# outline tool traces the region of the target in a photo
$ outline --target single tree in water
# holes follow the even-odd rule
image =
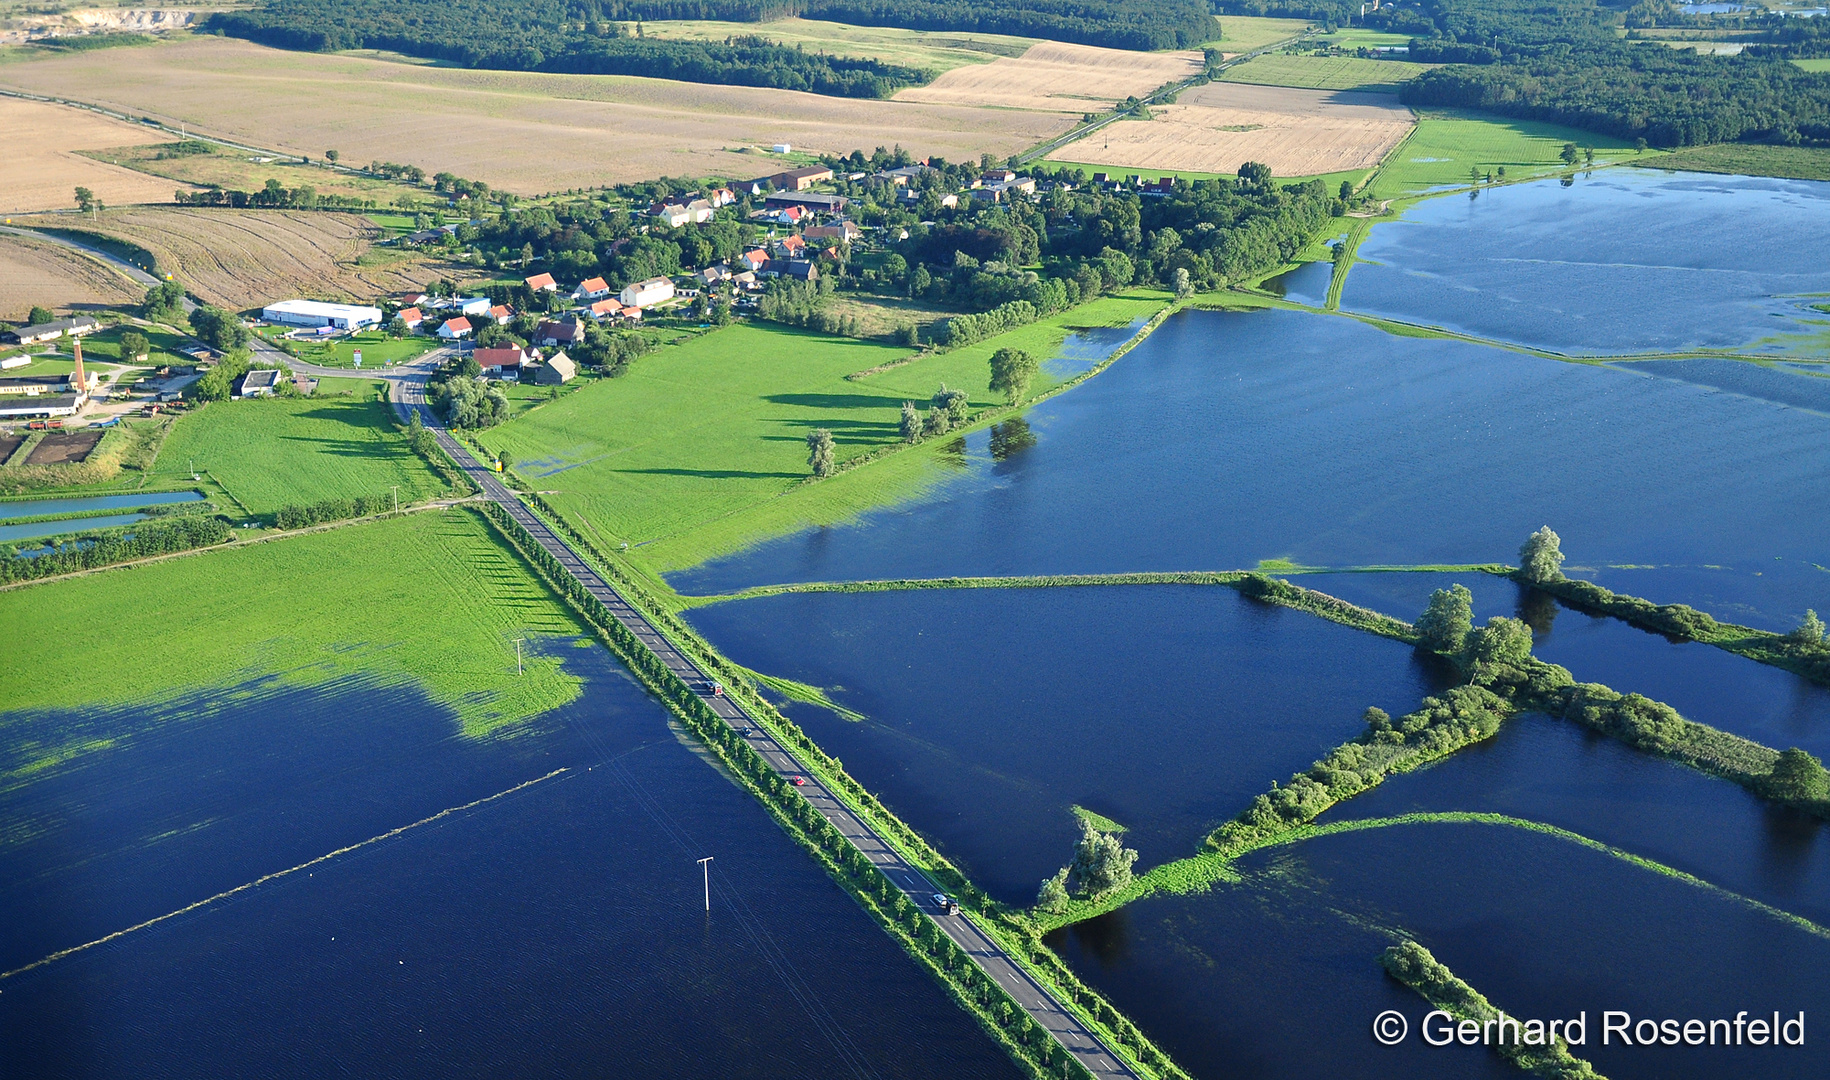
[[[1799,626],[1786,636],[1792,644],[1813,648],[1821,648],[1825,643],[1825,625],[1814,610],[1807,609]]]
[[[1069,895],[1066,884],[1069,871],[1064,867],[1055,875],[1042,883],[1037,897],[1037,907],[1046,913],[1058,914],[1068,909]]]
[[[1417,620],[1415,625],[1421,647],[1435,652],[1453,655],[1461,652],[1473,627],[1471,591],[1461,584],[1454,584],[1448,589],[1438,589],[1433,592],[1427,609]]]
[[[900,424],[900,431],[903,440],[908,443],[915,443],[920,441],[923,435],[923,422],[913,403],[905,401],[902,405]]]
[[[1116,836],[1095,830],[1092,825],[1083,822],[1083,836],[1077,847],[1073,861],[1068,869],[1068,887],[1074,893],[1091,897],[1098,897],[1129,885],[1132,879],[1132,867],[1138,857],[1136,850],[1124,848]]]
[[[806,436],[809,449],[809,464],[815,477],[822,478],[830,476],[835,468],[834,442],[831,432],[826,429],[815,429]]]
[[[1534,583],[1545,583],[1563,579],[1561,568],[1564,558],[1560,550],[1560,537],[1547,526],[1543,526],[1525,540],[1520,550],[1520,571],[1525,580]]]
[[[1003,393],[1010,404],[1017,404],[1026,393],[1039,365],[1038,360],[1031,354],[1019,349],[1001,347],[990,359],[990,390]]]
[[[1767,778],[1765,786],[1768,794],[1774,797],[1795,802],[1823,801],[1830,793],[1830,775],[1819,760],[1801,749],[1792,748],[1782,752]]]

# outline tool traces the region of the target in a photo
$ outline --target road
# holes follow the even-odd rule
[[[1098,1041],[1080,1020],[1062,1006],[967,915],[947,916],[931,899],[942,890],[820,782],[750,714],[730,698],[701,691],[704,701],[781,775],[806,778],[799,792],[923,911],[1096,1078],[1142,1078]],[[423,362],[397,372],[398,377],[391,383],[397,408],[419,410],[423,425],[434,433],[443,449],[489,499],[504,507],[528,533],[675,673],[694,688],[710,685],[711,677],[680,651],[638,610],[611,587],[565,540],[553,532],[441,425],[424,401],[424,377],[431,366]]]

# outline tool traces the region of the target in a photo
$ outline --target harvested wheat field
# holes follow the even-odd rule
[[[423,259],[405,258],[370,267],[358,264],[380,232],[364,217],[347,213],[186,208],[172,206],[105,210],[96,221],[86,219],[81,227],[130,242],[154,254],[160,272],[172,274],[204,302],[240,311],[290,297],[369,300],[381,294],[423,286],[442,276],[439,266]],[[28,224],[69,227],[69,220],[47,217],[21,220]]]
[[[86,186],[109,205],[171,201],[175,189],[186,186],[78,155],[75,151],[145,144],[168,138],[159,132],[71,107],[0,97],[0,130],[7,134],[7,150],[0,154],[0,212],[14,213],[72,208],[74,187]]]
[[[898,101],[1060,112],[1074,114],[1102,111],[1131,96],[1143,98],[1160,87],[1199,75],[1206,61],[1201,51],[1146,53],[1046,41],[1033,46],[1021,56],[950,70],[927,86],[905,89],[894,97]]]
[[[140,301],[144,289],[98,261],[46,240],[0,231],[0,319],[21,323],[32,306],[43,306],[62,313],[90,310]]]
[[[1052,160],[1123,168],[1232,173],[1245,161],[1264,162],[1276,176],[1299,177],[1371,168],[1406,137],[1415,121],[1414,115],[1391,96],[1219,83],[1213,83],[1181,93],[1178,104],[1153,108],[1153,120],[1114,123],[1049,155]]]
[[[231,39],[201,37],[134,50],[134,64],[122,67],[105,50],[0,66],[0,85],[99,103],[213,134],[316,158],[333,146],[349,161],[386,160],[418,165],[430,172],[446,170],[524,195],[672,175],[752,176],[775,170],[777,160],[743,151],[782,142],[813,151],[846,152],[899,143],[920,155],[938,154],[954,160],[1012,154],[1064,131],[1070,121],[1057,112],[837,98],[761,88],[705,85],[634,77],[519,73],[432,67],[359,56],[281,51]],[[1123,53],[1132,62],[1158,62],[1151,54]]]

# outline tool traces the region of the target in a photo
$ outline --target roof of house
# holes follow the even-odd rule
[[[580,284],[579,289],[586,292],[598,292],[607,290],[608,286],[604,278],[600,277],[594,277],[585,280]]]
[[[423,322],[423,315],[417,307],[407,307],[397,311],[397,316],[408,323],[419,322]]]
[[[526,356],[520,347],[480,347],[474,350],[472,354],[480,366],[485,368],[509,366],[519,366],[525,362]]]
[[[759,264],[767,261],[768,257],[766,250],[760,248],[744,252],[740,258]]]
[[[800,235],[794,235],[783,238],[778,244],[785,250],[792,251],[797,251],[802,249],[806,246],[806,242]]]
[[[576,375],[576,364],[561,351],[545,361],[545,365],[568,376]]]
[[[446,320],[441,327],[455,333],[470,330],[471,325],[467,317],[459,316],[448,320]]]
[[[612,298],[598,301],[592,304],[589,309],[594,316],[601,316],[607,314],[614,314],[621,311],[623,307],[619,300]]]
[[[663,286],[671,287],[672,283],[668,277],[658,276],[632,283],[631,287],[639,291],[645,291]]]
[[[583,328],[579,323],[568,321],[548,321],[541,322],[533,337],[540,339],[550,339],[558,341],[575,341],[583,337]]]
[[[505,305],[494,305],[489,308],[489,315],[494,318],[506,318],[513,314],[512,309]]]
[[[531,289],[556,288],[556,283],[551,273],[543,273],[523,279],[525,285]]]

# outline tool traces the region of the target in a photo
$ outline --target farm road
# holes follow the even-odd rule
[[[643,613],[614,590],[566,541],[552,531],[440,424],[424,399],[425,377],[434,362],[429,356],[390,382],[397,410],[418,410],[425,428],[433,431],[445,453],[480,487],[486,497],[502,506],[533,538],[676,674],[699,693],[702,699],[781,775],[805,777],[800,793],[1013,999],[1096,1078],[1142,1078],[1103,1045],[1083,1023],[1056,1000],[966,914],[947,916],[932,900],[942,890],[820,782],[752,716],[728,697],[711,693],[709,675],[674,646]]]

